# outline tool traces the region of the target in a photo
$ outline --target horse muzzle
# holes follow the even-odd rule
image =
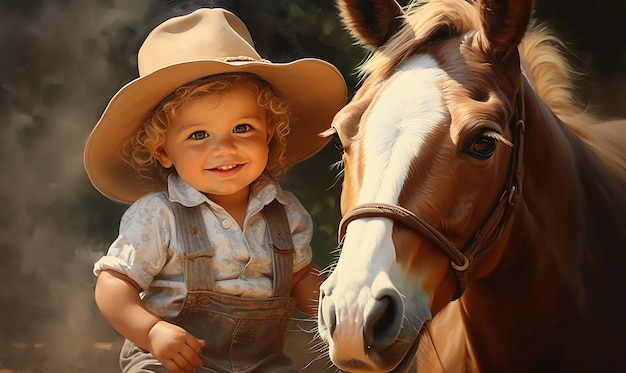
[[[336,271],[321,286],[318,319],[318,329],[321,337],[329,348],[329,355],[334,364],[340,369],[347,372],[403,372],[410,367],[419,341],[419,332],[423,326],[423,322],[416,322],[415,318],[407,318],[403,297],[390,280],[387,273],[381,272],[374,276],[371,285],[354,280],[362,276],[349,276],[351,280],[342,282],[342,277]]]

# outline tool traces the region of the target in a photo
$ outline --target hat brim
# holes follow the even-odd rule
[[[286,63],[273,63],[257,61],[229,61],[207,60],[191,61],[167,66],[132,81],[119,90],[110,102],[87,140],[84,156],[84,167],[94,187],[110,199],[125,203],[132,203],[147,192],[165,190],[166,184],[148,185],[139,181],[137,172],[120,157],[122,149],[127,140],[135,134],[156,105],[177,88],[196,79],[211,75],[234,72],[245,72],[255,74],[272,84],[279,95],[290,102],[292,111],[291,130],[287,138],[286,160],[290,165],[305,160],[323,148],[328,140],[317,135],[329,127],[335,114],[345,105],[347,98],[347,87],[341,74],[333,65],[318,59],[308,58]]]

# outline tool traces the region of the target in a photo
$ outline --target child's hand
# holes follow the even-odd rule
[[[180,327],[165,321],[158,321],[151,329],[148,335],[151,347],[150,351],[157,360],[171,373],[188,373],[195,372],[195,369],[202,366],[202,361],[200,356],[201,348],[205,345],[205,341],[198,339]]]

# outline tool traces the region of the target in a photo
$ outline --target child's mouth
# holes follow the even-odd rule
[[[234,163],[230,164],[226,164],[214,167],[208,170],[211,171],[224,175],[228,175],[232,173],[237,172],[239,168],[240,168],[244,165],[237,163]]]
[[[233,164],[231,165],[216,167],[216,170],[221,171],[228,171],[233,169],[239,166],[238,164]]]

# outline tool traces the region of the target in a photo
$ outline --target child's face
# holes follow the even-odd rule
[[[194,188],[206,194],[210,199],[219,200],[221,196],[229,196],[241,193],[247,196],[249,184],[262,174],[268,162],[269,143],[273,134],[273,128],[268,128],[266,111],[256,103],[256,94],[243,87],[235,86],[232,90],[222,95],[210,95],[187,103],[178,108],[165,134],[166,139],[163,148],[157,150],[155,156],[164,167],[175,166],[179,176]]]

